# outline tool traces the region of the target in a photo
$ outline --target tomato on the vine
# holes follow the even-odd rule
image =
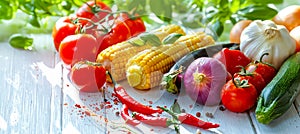
[[[112,45],[125,41],[131,37],[139,34],[146,31],[146,29],[144,23],[141,19],[142,18],[132,18],[134,19],[129,18],[127,14],[123,13],[122,13],[114,20],[114,24],[111,29],[105,29],[108,30],[106,34],[104,29],[104,31],[96,31],[94,34],[95,38],[96,37],[99,44],[99,48],[98,53],[99,53],[103,50]]]
[[[131,36],[135,36],[146,31],[146,28],[142,19],[137,15],[130,15],[126,13],[120,13],[117,19],[126,23],[127,26],[130,30]]]
[[[221,99],[224,106],[229,110],[233,112],[244,112],[248,110],[254,106],[256,102],[258,94],[257,95],[257,91],[253,85],[246,80],[241,80],[237,78],[227,82],[223,87],[221,93]]]
[[[84,60],[95,61],[97,56],[97,43],[96,38],[89,34],[77,34],[73,35],[70,35],[63,39],[59,48],[59,53],[60,57],[64,63],[68,65],[72,65],[79,61]]]
[[[96,1],[96,5],[95,3],[95,0],[92,0],[87,2],[77,9],[76,16],[85,18],[90,19],[95,22],[97,22],[104,18],[111,12],[111,8],[103,2],[99,0]]]
[[[86,21],[78,19],[80,18],[69,16],[64,16],[66,17],[62,17],[57,20],[52,30],[52,36],[55,47],[58,52],[59,48],[59,47],[62,40],[69,35],[73,35],[74,34],[78,31],[79,33],[80,28],[86,24],[88,22]]]
[[[97,39],[98,44],[99,46],[98,53],[99,53],[103,50],[112,45],[116,44],[120,42],[122,42],[130,38],[131,37],[130,30],[126,25],[124,22],[119,21],[115,21],[115,23],[112,28],[108,33],[104,33],[101,31],[97,31],[95,32],[95,36]]]
[[[256,61],[252,63],[251,63],[246,67],[246,71],[253,72],[257,72],[255,73],[261,74],[261,75],[263,78],[266,84],[268,84],[275,76],[277,72],[277,70],[271,65],[267,63],[263,62],[262,61],[262,57],[265,55],[269,55],[266,53],[264,54],[263,54],[260,60],[261,61]]]
[[[86,61],[80,61],[73,65],[70,73],[70,77],[71,81],[80,91],[85,92],[99,92],[100,88],[105,84],[106,80],[106,72],[105,68],[102,64],[94,62]]]
[[[235,78],[239,78],[241,80],[246,80],[250,83],[254,85],[254,86],[257,90],[258,94],[260,94],[263,89],[266,85],[266,83],[264,79],[261,74],[258,73],[254,71],[254,70],[250,72],[251,71],[244,70],[246,69],[242,67],[241,71],[237,73],[235,73],[233,77]]]

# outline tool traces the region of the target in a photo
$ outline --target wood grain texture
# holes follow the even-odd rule
[[[97,93],[81,93],[73,86],[68,78],[69,69],[64,66],[61,62],[58,54],[53,47],[50,35],[36,35],[35,45],[36,49],[32,51],[26,51],[13,48],[6,42],[0,43],[0,62],[2,66],[0,70],[0,133],[38,133],[53,134],[62,133],[67,134],[71,133],[78,134],[111,133],[126,133],[131,130],[134,133],[175,133],[172,128],[168,128],[154,127],[143,124],[133,127],[126,125],[118,113],[122,107],[120,103],[113,104],[115,99],[112,95],[113,90],[111,85],[104,89],[105,93],[101,92]],[[146,105],[150,105],[154,107],[158,105],[163,106],[170,107],[176,98],[184,110],[194,115],[198,112],[202,114],[200,118],[206,121],[217,123],[221,125],[218,129],[210,130],[211,131],[200,129],[202,134],[220,133],[229,134],[241,133],[246,134],[251,134],[296,133],[300,131],[300,120],[299,116],[300,102],[300,96],[298,96],[293,106],[281,117],[275,120],[270,125],[263,125],[257,122],[253,110],[248,113],[234,113],[227,110],[223,111],[219,110],[219,106],[215,107],[204,106],[197,104],[193,101],[183,92],[178,95],[169,94],[165,91],[155,88],[149,91],[139,91],[132,88],[123,80],[121,84],[127,89],[128,93],[140,102]],[[196,133],[197,128],[186,125],[181,125],[181,133]],[[213,118],[205,117],[206,112],[213,113]],[[109,103],[105,102],[105,98]]]

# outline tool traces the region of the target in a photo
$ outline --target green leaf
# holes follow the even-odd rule
[[[181,113],[181,109],[179,104],[176,100],[173,105],[170,107],[170,111],[176,114],[180,114]]]
[[[61,4],[63,8],[63,9],[67,10],[71,10],[72,6],[72,3],[68,1],[65,1],[61,2]]]
[[[3,19],[4,19],[8,20],[13,18],[13,13],[14,13],[13,9],[10,4],[9,2],[1,0],[0,3],[0,20]]]
[[[31,15],[29,18],[29,23],[33,26],[39,28],[40,28],[40,24],[37,16],[34,12],[34,15]]]
[[[172,44],[179,39],[182,35],[183,34],[173,33],[169,35],[163,39],[162,43],[165,44]]]
[[[245,8],[238,10],[237,14],[248,19],[253,20],[259,19],[264,20],[270,19],[274,17],[277,14],[277,10],[274,9],[266,5],[252,5],[250,6],[249,6]]]
[[[275,4],[279,4],[283,2],[283,0],[253,0],[254,3],[265,4],[271,4],[271,3]]]
[[[143,40],[139,38],[132,38],[127,41],[127,42],[133,45],[138,46],[142,46],[146,44],[147,43]]]
[[[27,50],[32,50],[33,46],[33,38],[30,37],[26,35],[20,34],[16,34],[12,35],[9,39],[9,43],[12,47],[19,48]]]
[[[160,40],[155,34],[149,33],[143,33],[139,35],[140,39],[141,39],[146,43],[148,43],[153,46],[160,46],[162,44]]]
[[[150,10],[159,18],[164,21],[169,22],[172,20],[172,5],[170,1],[171,0],[150,0]]]
[[[222,22],[218,20],[217,21],[213,23],[210,27],[215,33],[218,37],[220,37],[224,29],[224,26]]]

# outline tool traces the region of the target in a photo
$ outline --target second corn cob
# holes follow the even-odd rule
[[[214,41],[212,37],[202,32],[198,32],[200,33],[196,33],[189,35],[183,36],[176,41],[175,43],[166,45],[162,45],[157,47],[153,47],[150,49],[145,50],[139,53],[130,59],[126,65],[126,75],[129,85],[137,89],[144,90],[152,88],[158,86],[164,73],[166,73],[172,66],[175,62],[188,53],[202,47],[214,44]]]
[[[125,41],[112,46],[111,46],[104,50],[99,54],[97,58],[97,62],[103,63],[106,68],[106,69],[110,71],[113,77],[117,82],[126,78],[125,67],[126,64],[129,59],[139,52],[152,47],[152,45],[147,43],[146,45],[140,46],[136,46],[131,43],[127,41]],[[157,36],[160,40],[162,40],[167,36],[170,34],[174,33],[178,33],[184,35],[185,35],[185,33],[181,28],[180,26],[172,24],[172,25],[165,26],[150,32]],[[135,39],[139,38],[139,36],[132,38]]]

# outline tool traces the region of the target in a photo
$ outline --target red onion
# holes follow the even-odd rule
[[[216,59],[209,57],[201,57],[192,62],[187,69],[184,75],[184,84],[186,92],[191,98],[200,104],[207,105],[216,105],[220,103],[220,96],[221,90],[223,86],[226,82],[227,72],[225,67],[221,62]]]

